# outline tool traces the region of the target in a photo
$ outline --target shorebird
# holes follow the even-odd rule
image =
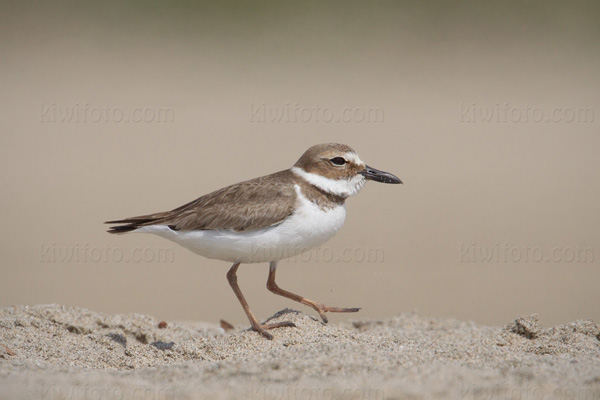
[[[368,180],[391,184],[401,184],[401,180],[394,175],[365,165],[352,148],[343,144],[330,143],[311,146],[291,168],[268,175],[225,187],[170,211],[106,222],[119,225],[110,228],[108,232],[118,234],[131,232],[152,233],[170,240],[204,257],[226,261],[234,263],[227,274],[227,279],[243,308],[253,329],[268,339],[273,337],[267,330],[287,326],[295,326],[290,322],[261,324],[253,314],[237,283],[237,271],[240,264],[270,262],[267,290],[311,307],[318,312],[324,323],[328,322],[325,312],[358,312],[359,308],[331,307],[280,288],[275,282],[276,268],[280,260],[296,255],[322,244],[333,236],[342,228],[346,215],[345,200],[359,192]]]

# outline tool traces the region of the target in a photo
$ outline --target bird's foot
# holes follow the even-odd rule
[[[267,330],[284,327],[296,327],[296,325],[290,321],[284,321],[282,322],[266,324],[261,324],[253,325],[251,329],[255,330],[269,340],[273,340],[273,337]]]
[[[319,314],[324,323],[326,324],[328,323],[328,319],[325,315],[326,312],[335,312],[342,313],[357,312],[361,309],[359,308],[348,308],[332,307],[321,304],[316,304],[314,308]]]

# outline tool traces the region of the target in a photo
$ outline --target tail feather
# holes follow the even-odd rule
[[[123,225],[111,227],[107,230],[108,233],[115,234],[125,233],[133,231],[137,229],[139,227],[132,224],[128,224],[130,225]]]
[[[117,226],[110,227],[107,232],[115,234],[125,233],[133,231],[143,226],[151,225],[161,220],[162,216],[157,215],[149,215],[129,218],[120,220],[106,221],[105,224],[117,224]]]

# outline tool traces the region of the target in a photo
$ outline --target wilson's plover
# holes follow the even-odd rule
[[[106,222],[110,224],[120,224],[109,229],[109,233],[124,233],[131,232],[152,233],[173,241],[204,257],[233,262],[227,277],[253,328],[267,338],[272,339],[269,329],[294,325],[289,322],[270,324],[260,324],[252,312],[237,283],[236,271],[241,263],[270,262],[267,288],[272,292],[310,306],[318,312],[323,321],[327,324],[326,312],[357,312],[360,308],[341,308],[327,306],[279,288],[275,281],[276,270],[278,261],[301,253],[324,243],[342,228],[346,215],[345,200],[359,192],[368,180],[399,185],[402,181],[394,175],[365,165],[351,147],[341,144],[330,143],[316,145],[308,149],[290,169],[236,184],[223,188],[170,211]]]

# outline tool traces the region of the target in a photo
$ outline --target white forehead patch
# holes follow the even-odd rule
[[[354,164],[360,166],[365,164],[360,159],[356,153],[352,152],[347,152],[344,156],[346,159],[347,160]]]

